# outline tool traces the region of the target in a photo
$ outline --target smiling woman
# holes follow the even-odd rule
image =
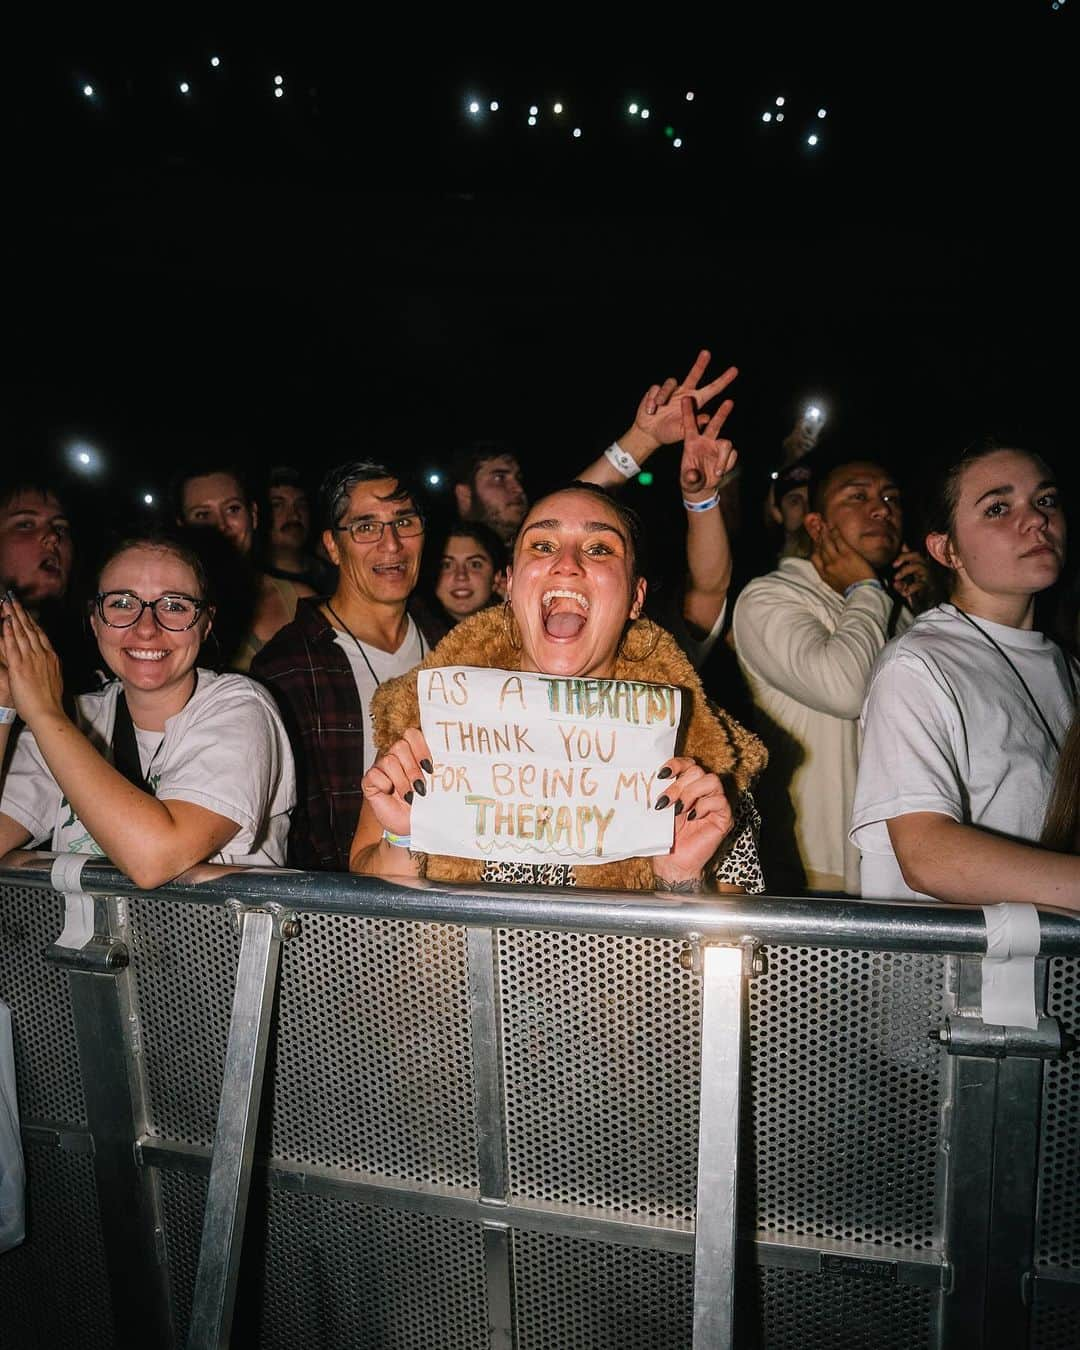
[[[114,552],[102,569],[90,619],[102,659],[116,678],[101,693],[79,696],[73,721],[63,707],[60,665],[48,639],[27,610],[9,594],[3,601],[0,631],[0,701],[5,707],[0,733],[0,755],[6,755],[16,713],[22,722],[4,780],[0,808],[0,852],[45,839],[54,851],[105,854],[143,888],[155,887],[201,861],[284,863],[288,813],[296,800],[292,756],[283,727],[270,697],[245,677],[196,669],[200,648],[212,625],[213,612],[199,558],[176,540],[156,536],[127,541]]]
[[[647,584],[638,571],[638,527],[635,515],[592,484],[576,483],[537,502],[525,517],[515,543],[506,608],[480,612],[458,625],[423,663],[423,667],[449,665],[481,666],[565,676],[680,685],[688,715],[679,751],[663,764],[642,766],[665,782],[656,807],[674,814],[674,844],[667,855],[591,865],[535,867],[412,854],[398,842],[409,835],[414,792],[425,792],[423,773],[432,771],[431,753],[419,728],[416,670],[387,684],[372,701],[376,738],[383,753],[362,780],[365,801],[352,849],[351,870],[383,875],[420,875],[446,881],[507,881],[688,892],[763,889],[753,841],[754,810],[745,792],[766,759],[760,743],[726,714],[709,706],[696,674],[669,635],[640,616]],[[722,778],[732,782],[737,799],[730,803]]]

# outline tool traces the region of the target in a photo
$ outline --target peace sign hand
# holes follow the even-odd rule
[[[687,395],[680,399],[683,446],[683,453],[680,468],[680,486],[684,499],[693,501],[707,499],[714,496],[723,477],[733,469],[737,461],[738,454],[729,438],[720,438],[719,433],[735,405],[731,399],[724,400],[711,418],[703,418],[697,413],[693,399]]]
[[[684,438],[683,420],[681,410],[682,400],[689,398],[697,411],[697,426],[705,427],[710,419],[702,410],[706,404],[730,385],[738,375],[738,369],[732,366],[706,385],[698,387],[712,358],[708,349],[702,349],[683,381],[679,383],[671,376],[662,385],[652,384],[640,402],[635,418],[635,428],[653,443],[653,449],[662,444],[673,444]]]

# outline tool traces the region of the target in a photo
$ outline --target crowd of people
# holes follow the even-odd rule
[[[1038,599],[1060,585],[1065,563],[1065,517],[1053,471],[1034,450],[985,441],[949,458],[928,494],[918,537],[894,471],[874,453],[816,445],[818,427],[792,434],[762,510],[775,544],[772,565],[735,594],[740,466],[726,429],[736,368],[706,380],[710,353],[702,351],[685,378],[650,385],[629,427],[570,482],[533,500],[513,445],[479,441],[453,462],[453,520],[434,517],[404,462],[345,461],[326,474],[314,503],[300,471],[277,467],[257,494],[239,466],[213,459],[188,465],[172,486],[167,528],[138,531],[106,548],[88,603],[80,603],[74,563],[90,550],[73,538],[57,484],[14,480],[0,488],[0,853],[26,845],[106,855],[143,888],[159,885],[203,860],[434,879],[672,891],[919,897],[966,903],[1020,900],[1080,910],[1080,728],[1075,614],[1041,632]],[[433,756],[420,728],[417,670],[442,664],[678,685],[686,712],[674,756],[647,769],[664,785],[655,807],[673,814],[670,852],[616,862],[534,864],[425,855],[410,846],[412,803],[426,792]],[[679,584],[651,590],[643,530],[619,492],[663,446],[680,445],[678,485],[685,517]]]

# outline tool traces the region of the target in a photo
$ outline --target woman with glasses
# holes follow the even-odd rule
[[[90,619],[102,659],[116,678],[100,692],[77,697],[73,718],[63,708],[60,663],[42,629],[9,591],[0,607],[0,754],[8,763],[0,797],[0,852],[44,840],[53,851],[104,854],[142,888],[158,886],[199,862],[284,864],[289,812],[295,802],[294,762],[284,728],[270,697],[247,677],[197,668],[197,659],[214,617],[199,557],[177,540],[156,535],[127,541],[112,552],[100,573]],[[24,723],[10,757],[7,751],[17,717]]]

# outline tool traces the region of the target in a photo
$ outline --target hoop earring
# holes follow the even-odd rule
[[[647,659],[654,652],[659,641],[660,631],[656,626],[642,620],[633,620],[626,627],[616,655],[629,662],[635,663]]]
[[[505,600],[501,607],[502,621],[507,641],[513,651],[521,651],[521,635],[509,600]]]

